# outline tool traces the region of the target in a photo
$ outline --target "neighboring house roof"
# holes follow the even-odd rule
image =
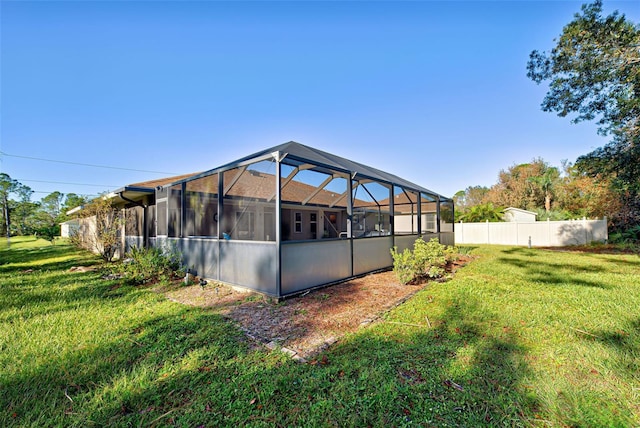
[[[516,212],[528,214],[532,215],[537,216],[537,213],[535,212],[528,211],[526,210],[513,207],[509,207],[505,209],[504,210],[505,213],[510,212]]]

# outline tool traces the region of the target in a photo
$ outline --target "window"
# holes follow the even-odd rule
[[[316,239],[317,237],[317,213],[310,213],[310,230],[312,239]]]
[[[300,212],[295,212],[294,215],[294,232],[297,233],[302,233],[302,213]]]
[[[255,217],[253,212],[247,211],[241,212],[236,212],[235,234],[238,239],[245,240],[254,240]]]

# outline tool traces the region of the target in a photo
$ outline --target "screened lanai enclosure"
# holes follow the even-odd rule
[[[339,281],[392,266],[391,248],[396,246],[400,251],[413,245],[416,238],[439,238],[441,243],[452,245],[454,241],[452,200],[389,173],[293,142],[289,142],[254,154],[229,164],[154,188],[129,186],[119,190],[119,195],[126,204],[126,247],[148,245],[174,248],[181,253],[184,265],[199,276],[250,289],[278,298],[288,296],[310,288]]]

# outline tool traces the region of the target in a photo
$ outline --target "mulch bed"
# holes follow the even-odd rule
[[[364,276],[331,286],[310,291],[280,302],[276,302],[257,293],[236,290],[228,286],[217,283],[210,283],[203,288],[199,285],[185,286],[175,286],[168,290],[160,290],[171,300],[190,305],[208,308],[235,321],[249,337],[262,344],[268,344],[272,347],[283,347],[303,358],[310,358],[334,343],[346,334],[377,320],[383,313],[400,304],[429,284],[428,282],[415,285],[401,285],[392,271],[385,271]],[[457,262],[446,269],[451,273],[470,261],[470,257],[464,257]]]

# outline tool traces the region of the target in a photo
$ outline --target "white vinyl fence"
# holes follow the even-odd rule
[[[593,242],[604,242],[608,240],[607,222],[606,217],[602,220],[586,220],[518,222],[455,223],[455,244],[492,244],[526,246],[558,246],[581,245]]]

